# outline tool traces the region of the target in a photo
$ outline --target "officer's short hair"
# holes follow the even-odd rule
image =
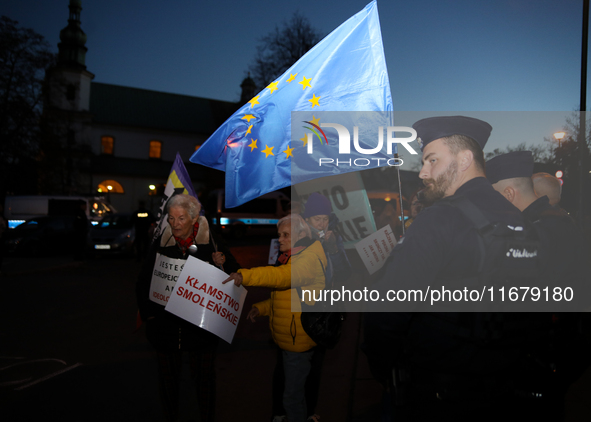
[[[482,148],[471,138],[467,136],[463,135],[456,134],[443,138],[445,145],[449,148],[451,153],[455,155],[459,154],[462,150],[470,150],[473,154],[474,158],[477,168],[483,172],[485,172],[485,163],[484,154]]]

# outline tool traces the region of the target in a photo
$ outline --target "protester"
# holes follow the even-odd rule
[[[333,212],[330,200],[320,193],[314,192],[307,199],[304,210],[301,215],[310,227],[312,239],[320,241],[323,247],[325,253],[330,262],[330,272],[327,276],[331,284],[339,285],[343,285],[345,280],[349,277],[351,266],[345,250],[343,239],[337,228],[339,220]]]
[[[547,173],[543,172],[539,172],[532,175],[533,185],[534,183],[534,189],[538,197],[547,196],[551,206],[557,206],[561,199],[562,184],[558,178]]]
[[[146,323],[146,335],[148,340],[156,350],[160,393],[165,415],[168,421],[176,421],[188,415],[179,415],[179,404],[181,377],[184,361],[188,360],[191,373],[191,379],[195,387],[199,405],[200,421],[208,422],[214,421],[215,399],[215,353],[218,337],[164,310],[165,304],[154,300],[151,293],[154,269],[161,266],[167,267],[176,266],[179,270],[174,274],[179,275],[183,265],[190,255],[231,272],[238,270],[238,265],[227,249],[216,251],[214,244],[221,248],[219,239],[214,243],[207,221],[200,213],[201,206],[195,197],[184,194],[172,196],[165,208],[168,225],[154,242],[147,256],[138,279],[136,291],[141,319]],[[170,288],[174,287],[174,281],[170,281]],[[194,420],[197,415],[190,415]]]
[[[135,231],[135,239],[134,244],[136,255],[136,261],[140,262],[144,259],[150,244],[150,228],[155,220],[151,211],[146,208],[144,201],[140,201],[138,209],[132,214],[132,220]]]
[[[485,164],[482,150],[493,128],[485,121],[463,116],[446,116],[423,119],[414,124],[422,150],[422,168],[419,174],[425,185],[424,197],[434,204],[421,212],[392,252],[381,271],[377,273],[374,287],[383,293],[394,290],[398,292],[447,288],[462,289],[473,283],[481,283],[484,276],[482,265],[490,267],[492,262],[501,262],[506,250],[493,250],[483,247],[483,237],[487,233],[478,231],[471,214],[475,211],[490,227],[508,228],[524,226],[524,220],[519,210],[494,190],[485,177]],[[374,310],[389,309],[398,313],[365,313],[366,335],[363,347],[378,379],[389,381],[386,387],[396,390],[391,378],[392,366],[402,362],[405,368],[410,368],[409,392],[406,402],[416,420],[496,420],[516,404],[511,389],[507,387],[519,373],[519,351],[515,347],[495,348],[494,336],[504,331],[495,331],[494,315],[488,313],[450,312],[446,306],[459,306],[451,301],[448,305],[412,300],[392,302],[397,306],[376,302],[371,304]],[[473,309],[478,310],[478,303],[467,302]]]
[[[310,229],[304,220],[297,214],[291,214],[279,220],[278,225],[280,252],[279,265],[240,270],[236,273],[232,273],[224,283],[232,281],[237,285],[268,287],[272,289],[270,299],[254,304],[247,318],[254,322],[258,316],[268,316],[272,336],[281,351],[285,381],[283,389],[283,404],[288,422],[305,422],[307,417],[307,410],[305,394],[305,386],[317,345],[304,331],[301,321],[301,299],[297,289],[301,288],[304,293],[304,302],[309,305],[315,304],[311,298],[325,287],[325,278],[324,269],[328,263],[320,242],[312,239]],[[279,421],[281,415],[276,415]]]
[[[409,227],[423,209],[424,207],[423,203],[420,201],[419,196],[419,192],[417,191],[411,196],[410,211],[411,214],[409,219],[405,221],[405,229],[408,229]]]

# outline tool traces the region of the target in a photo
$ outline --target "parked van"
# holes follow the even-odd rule
[[[273,228],[269,231],[275,234],[277,221],[289,213],[289,197],[280,192],[273,192],[263,195],[237,207],[231,208],[225,208],[225,194],[224,190],[220,189],[211,192],[205,205],[207,216],[211,218],[212,223],[222,230],[222,232],[228,232],[235,237],[241,237],[253,229],[258,228]]]
[[[80,207],[79,201],[85,201],[87,205],[86,208],[87,217],[94,226],[105,215],[116,212],[113,206],[100,197],[66,196],[38,196],[7,196],[5,200],[4,215],[8,222],[9,228],[13,228],[27,220],[33,218],[47,215],[51,216],[64,215],[75,215]]]

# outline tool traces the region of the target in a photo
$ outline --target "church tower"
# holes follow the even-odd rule
[[[82,31],[80,17],[82,8],[81,0],[70,0],[68,25],[60,33],[60,40],[56,65],[46,71],[46,82],[43,115],[45,133],[43,140],[45,148],[44,152],[48,161],[55,164],[51,172],[42,172],[45,176],[40,184],[45,191],[70,195],[91,192],[90,175],[84,170],[89,168],[90,146],[90,125],[92,118],[89,110],[90,106],[91,82],[95,76],[86,69],[85,61],[86,49],[86,34]]]
[[[86,70],[85,57],[87,50],[86,45],[86,34],[82,31],[80,17],[82,8],[81,0],[70,0],[68,25],[61,30],[57,65],[46,73],[50,87],[47,106],[61,110],[84,112],[89,110],[90,85],[94,75]]]

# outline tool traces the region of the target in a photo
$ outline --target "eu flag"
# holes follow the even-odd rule
[[[373,1],[327,36],[283,74],[233,114],[190,158],[191,162],[225,171],[226,207],[234,207],[269,192],[292,185],[291,160],[299,149],[305,150],[304,142],[291,139],[291,112],[299,111],[392,111],[392,101],[382,42],[376,1]],[[312,170],[303,177],[298,177],[300,181],[325,176],[324,172]],[[334,154],[338,153],[336,146]]]

